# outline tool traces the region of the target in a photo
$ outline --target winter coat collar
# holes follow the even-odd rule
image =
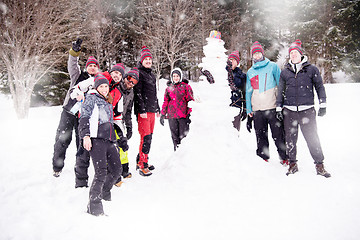
[[[138,61],[138,67],[136,67],[140,70],[145,71],[149,73],[151,73],[152,72],[152,68],[145,68],[140,61],[139,63]]]
[[[301,62],[297,64],[295,64],[292,63],[290,59],[289,60],[287,67],[288,68],[292,71],[295,72],[295,65],[296,65],[296,73],[297,73],[305,67],[311,64],[309,63],[308,62],[308,57],[304,55]]]
[[[262,68],[266,66],[271,61],[267,58],[263,59],[265,60],[255,63],[254,63],[252,67],[255,69]]]

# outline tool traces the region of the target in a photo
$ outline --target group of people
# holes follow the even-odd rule
[[[144,46],[141,50],[141,56],[137,66],[125,73],[125,66],[121,63],[115,64],[109,71],[101,72],[98,61],[92,55],[88,58],[84,72],[80,67],[78,62],[81,51],[82,40],[77,38],[69,52],[68,67],[70,78],[70,86],[64,102],[60,120],[56,133],[53,158],[53,176],[59,177],[64,166],[66,151],[72,139],[73,130],[75,131],[77,151],[75,169],[75,188],[88,187],[88,169],[91,157],[95,171],[95,175],[90,188],[89,201],[87,212],[95,216],[104,215],[102,200],[111,201],[111,190],[114,185],[120,187],[122,183],[122,178],[130,178],[128,154],[128,141],[132,135],[132,114],[133,106],[137,121],[140,138],[139,151],[136,160],[136,168],[141,176],[150,176],[155,167],[149,163],[149,155],[156,117],[160,117],[160,123],[164,126],[164,119],[168,119],[175,151],[189,130],[191,108],[188,107],[188,102],[194,100],[192,89],[184,78],[181,69],[177,68],[172,71],[170,80],[164,96],[164,102],[161,110],[158,103],[156,84],[156,78],[152,71],[152,55],[149,49]]]
[[[192,88],[185,79],[180,68],[174,68],[171,72],[161,110],[157,98],[156,78],[152,70],[152,53],[146,46],[142,47],[138,65],[125,73],[125,66],[121,63],[116,64],[108,71],[100,72],[99,62],[92,55],[87,60],[85,70],[81,70],[78,62],[81,51],[82,40],[77,38],[69,52],[68,67],[70,78],[70,87],[65,99],[59,125],[56,134],[53,158],[53,176],[59,177],[63,168],[66,151],[72,139],[73,129],[75,132],[77,148],[75,170],[75,187],[88,187],[88,169],[91,157],[96,174],[90,187],[88,213],[98,216],[104,214],[102,200],[110,201],[112,186],[121,186],[123,178],[130,178],[128,152],[128,141],[132,136],[132,111],[134,107],[140,138],[139,150],[136,159],[136,168],[141,176],[150,176],[155,167],[149,163],[149,156],[156,117],[160,118],[161,126],[167,118],[175,151],[189,131],[191,109],[187,103],[195,100]],[[254,125],[257,143],[256,154],[265,161],[270,160],[268,133],[269,126],[282,164],[288,167],[287,175],[296,173],[298,169],[296,156],[299,125],[304,136],[316,167],[317,174],[327,177],[331,176],[324,168],[323,162],[324,158],[317,132],[316,113],[314,106],[314,89],[316,90],[320,104],[318,117],[326,114],[326,93],[319,70],[309,62],[301,46],[301,40],[296,40],[289,48],[289,62],[282,71],[278,65],[265,57],[263,48],[259,42],[254,42],[251,48],[253,64],[246,74],[239,69],[240,57],[238,50],[233,52],[228,56],[227,68],[232,101],[231,105],[240,109],[236,128],[240,129],[240,122],[247,119],[246,126],[249,133]]]
[[[253,64],[251,68],[247,71],[246,76],[238,67],[240,59],[238,51],[230,53],[227,69],[229,73],[228,78],[232,94],[231,98],[232,102],[231,106],[240,107],[240,112],[237,117],[242,120],[247,119],[246,129],[250,132],[254,125],[257,143],[256,154],[265,161],[268,162],[270,157],[269,147],[268,132],[269,127],[280,158],[280,163],[288,167],[287,175],[296,173],[298,170],[297,159],[297,149],[298,131],[299,127],[305,139],[314,162],[317,174],[329,178],[331,175],[325,170],[323,162],[324,157],[317,131],[316,112],[314,105],[314,90],[316,91],[319,101],[318,117],[326,115],[326,94],[321,75],[317,67],[308,62],[308,58],[304,53],[300,40],[296,40],[288,49],[290,59],[282,71],[277,64],[265,57],[262,45],[257,41],[252,44],[251,53]]]

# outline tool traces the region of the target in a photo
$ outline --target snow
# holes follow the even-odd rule
[[[328,179],[316,175],[314,165],[301,134],[298,145],[299,172],[290,176],[285,175],[287,169],[280,165],[272,139],[270,147],[271,158],[268,164],[255,155],[256,142],[254,132],[248,134],[243,121],[240,133],[234,129],[231,122],[238,110],[229,107],[230,89],[223,83],[217,82],[211,85],[204,81],[196,83],[190,83],[194,91],[201,99],[201,103],[193,103],[192,121],[189,134],[178,150],[174,153],[167,120],[164,127],[156,122],[149,162],[156,167],[151,177],[141,177],[134,169],[139,140],[137,125],[134,119],[134,137],[130,140],[129,160],[133,178],[129,179],[119,188],[112,188],[112,202],[104,202],[104,209],[107,216],[95,217],[86,213],[89,188],[74,189],[75,142],[70,143],[64,169],[59,179],[52,176],[52,154],[56,128],[60,117],[61,107],[47,107],[31,108],[28,120],[17,120],[10,99],[0,94],[0,109],[2,113],[0,128],[1,135],[0,144],[1,155],[0,164],[0,239],[24,240],[59,239],[158,239],[300,239],[358,239],[360,235],[360,205],[359,173],[360,165],[358,152],[360,128],[358,121],[360,113],[352,108],[353,104],[360,102],[360,84],[353,83],[326,85],[328,100],[327,115],[318,119],[318,130],[325,157],[325,167],[333,176]],[[158,96],[161,104],[167,81],[161,81]],[[93,175],[93,165],[89,169],[91,182]]]

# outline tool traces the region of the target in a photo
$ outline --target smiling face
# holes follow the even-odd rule
[[[129,75],[126,79],[125,77],[125,84],[127,89],[130,89],[134,87],[138,82],[138,81],[130,76]]]
[[[142,65],[146,68],[151,68],[152,64],[152,59],[153,58],[147,57],[143,60]]]
[[[95,64],[89,64],[86,69],[87,72],[91,75],[96,75],[98,73],[99,69],[97,65]]]
[[[106,98],[108,96],[109,90],[109,85],[104,83],[104,84],[99,85],[97,89],[97,90],[100,94]]]
[[[253,55],[253,59],[256,60],[260,60],[263,56],[263,54],[262,53],[258,51],[259,52],[255,52]]]
[[[115,82],[119,82],[122,78],[122,76],[121,72],[117,71],[112,71],[110,74],[112,78]]]
[[[180,81],[180,77],[177,73],[173,73],[172,75],[172,79],[174,83],[178,83]]]
[[[295,64],[300,63],[301,61],[301,56],[300,52],[296,50],[292,50],[290,53],[290,58],[292,63]]]

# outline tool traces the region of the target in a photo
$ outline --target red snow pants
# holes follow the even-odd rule
[[[139,113],[138,116],[138,130],[140,135],[139,156],[139,161],[138,163],[140,168],[144,168],[144,164],[145,162],[147,166],[148,160],[148,153],[149,155],[152,140],[152,136],[155,124],[155,113],[149,112],[147,112],[147,118],[141,118]]]

